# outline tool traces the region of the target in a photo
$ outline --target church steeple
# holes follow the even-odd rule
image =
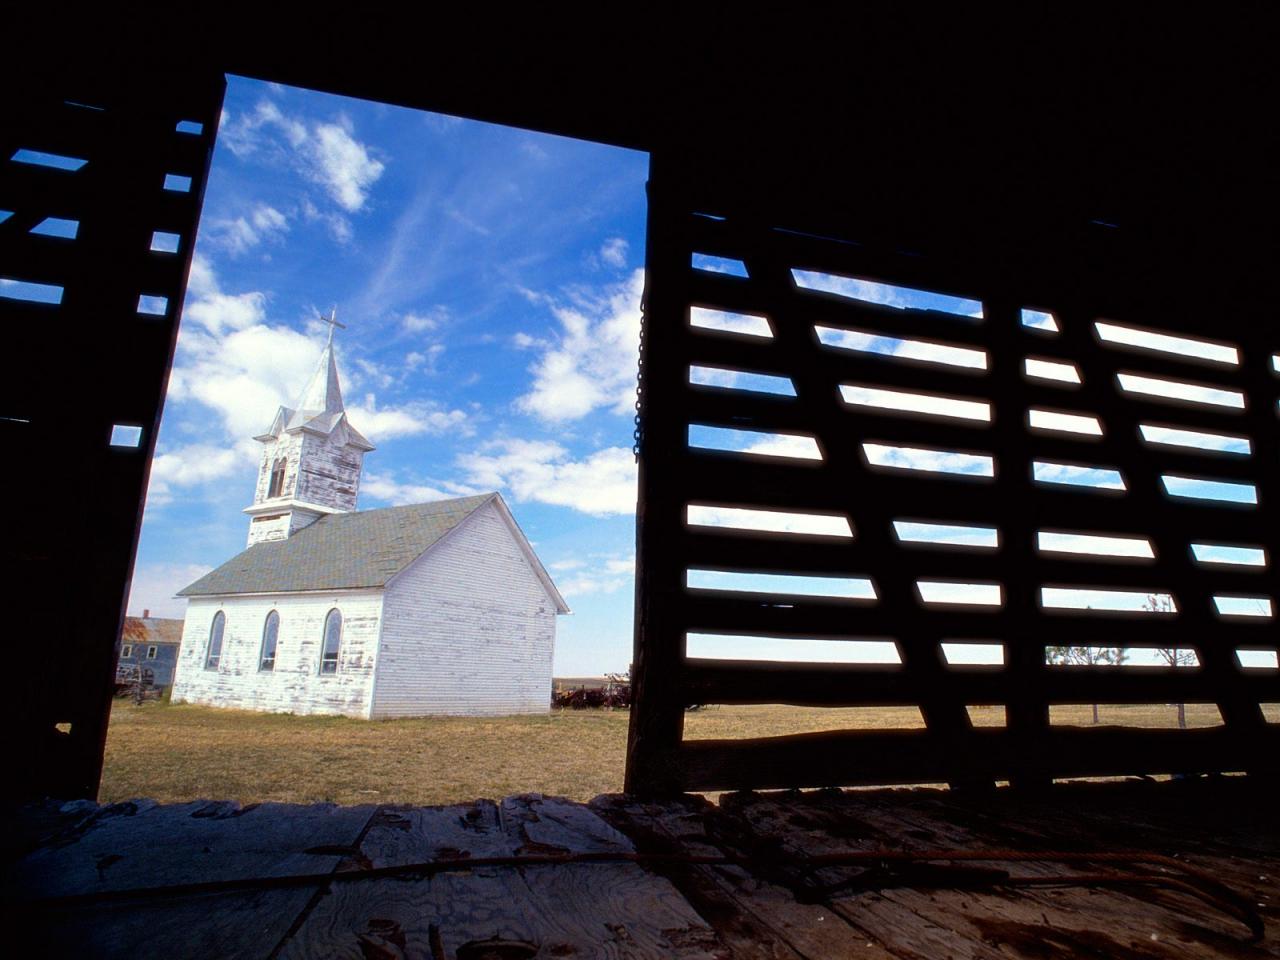
[[[330,324],[327,342],[316,369],[299,399],[297,406],[299,410],[313,410],[329,413],[343,412],[344,408],[333,346],[334,331],[340,327],[345,329],[345,325],[336,321],[336,306],[328,317],[320,317],[325,322]]]
[[[280,406],[269,430],[255,438],[263,444],[258,481],[253,504],[243,511],[251,516],[248,544],[284,539],[326,514],[354,511],[356,505],[363,455],[375,448],[348,421],[342,396],[333,341],[335,329],[346,326],[336,321],[336,307],[329,317],[320,318],[330,325],[327,341],[316,368],[294,408]]]

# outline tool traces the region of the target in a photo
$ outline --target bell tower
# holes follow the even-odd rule
[[[326,514],[355,511],[364,454],[375,449],[348,421],[342,398],[333,342],[336,328],[346,328],[336,320],[336,307],[329,316],[320,318],[330,325],[327,342],[312,376],[294,408],[280,406],[268,431],[254,438],[263,445],[253,503],[243,511],[250,516],[248,545],[285,539]]]

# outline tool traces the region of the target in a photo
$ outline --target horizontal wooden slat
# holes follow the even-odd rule
[[[910,589],[902,594],[906,602],[834,606],[806,603],[780,605],[737,597],[690,593],[667,597],[671,624],[690,632],[795,637],[897,638],[904,641],[922,637],[949,638],[1018,636],[1020,642],[1033,637],[1035,642],[1054,645],[1147,646],[1231,646],[1273,642],[1274,624],[1261,618],[1237,618],[1207,621],[1208,611],[1200,608],[1196,615],[1161,616],[1137,612],[1043,610],[1039,616],[1017,617],[997,606],[921,604]]]
[[[932,782],[942,779],[990,778],[994,780],[1027,773],[1056,777],[1202,772],[1262,767],[1274,771],[1280,763],[1280,729],[1267,729],[1261,743],[1234,737],[1224,728],[1185,730],[1141,730],[1105,727],[1094,729],[1054,729],[1032,741],[1021,741],[1000,730],[977,729],[945,738],[923,731],[876,733],[824,733],[746,741],[685,741],[676,752],[685,790],[721,790]],[[1269,755],[1253,752],[1261,744],[1270,750]]]
[[[1222,697],[1236,697],[1265,702],[1280,695],[1280,674],[1241,676],[1224,685],[1194,670],[1121,667],[1050,667],[1033,678],[1024,677],[1011,686],[1012,670],[1006,667],[968,667],[947,669],[946,696],[969,703],[1003,703],[1011,699],[1044,703],[1138,703],[1215,702]],[[914,705],[938,694],[930,684],[897,665],[803,664],[799,663],[714,660],[690,660],[683,669],[686,704],[785,704],[801,706]]]
[[[1114,589],[1145,584],[1161,584],[1160,589],[1180,594],[1179,587],[1187,587],[1197,597],[1213,593],[1269,593],[1275,589],[1275,582],[1265,569],[1202,565],[1174,572],[1158,558],[1140,559],[1040,551],[1035,556],[1034,570],[1015,569],[1008,549],[900,543],[889,556],[880,542],[855,541],[830,553],[849,575],[873,576],[882,570],[897,578],[970,579],[996,583],[1016,572],[1020,582],[1029,579],[1045,585],[1075,584]],[[745,546],[741,537],[731,537],[732,543],[714,554],[721,559],[713,565],[701,560],[713,551],[694,548],[685,561],[690,569],[702,568],[746,572],[766,572],[750,566],[754,560],[765,560],[768,570],[785,572],[786,561],[796,561],[804,569],[811,542],[786,545],[791,548],[772,555],[768,549],[733,555]],[[771,539],[776,551],[779,539]]]

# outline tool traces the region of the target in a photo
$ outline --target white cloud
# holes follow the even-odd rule
[[[354,403],[347,401],[346,408],[353,425],[375,443],[401,436],[425,434],[439,434],[451,431],[466,434],[470,433],[465,412],[457,409],[445,410],[426,402],[413,402],[397,407],[379,407],[374,394],[366,394],[362,401]]]
[[[142,616],[145,610],[149,610],[152,617],[173,618],[185,617],[186,599],[176,599],[173,595],[210,571],[210,567],[197,564],[167,563],[144,563],[136,566],[134,570],[127,609],[130,616]]]
[[[849,538],[853,535],[847,516],[841,514],[820,514],[798,513],[750,508],[737,508],[698,504],[690,504],[687,508],[687,520],[690,525],[727,528],[757,531]]]
[[[146,502],[150,506],[160,505],[171,501],[173,488],[197,485],[242,473],[256,465],[257,457],[253,442],[247,438],[242,442],[231,447],[205,443],[196,443],[158,453],[153,459]]]
[[[319,209],[310,200],[303,200],[302,211],[308,221],[319,222],[326,226],[334,240],[342,244],[348,243],[352,239],[353,229],[349,220],[341,214],[333,211],[326,212]]]
[[[309,175],[327,189],[333,199],[349,212],[355,212],[362,208],[367,198],[369,189],[385,169],[384,164],[370,156],[367,147],[354,139],[346,125],[332,124],[320,124],[313,127],[310,149],[306,151],[309,165]]]
[[[421,369],[425,373],[434,375],[437,371],[437,365],[446,350],[444,344],[437,343],[431,345],[424,351],[413,351],[405,355],[404,359],[406,371],[416,371]]]
[[[219,128],[219,140],[229,148],[237,157],[245,157],[274,146],[265,133],[269,129],[275,129],[295,148],[304,143],[307,137],[306,126],[300,121],[285,116],[274,103],[268,100],[261,100],[253,111],[236,117],[224,111]]]
[[[424,484],[399,482],[389,475],[379,474],[366,474],[361,482],[361,494],[392,505],[401,505],[422,503],[473,495],[485,491],[453,483],[444,483],[437,487]]]
[[[634,581],[634,556],[622,557],[596,557],[587,562],[577,561],[563,561],[559,564],[553,564],[552,569],[567,571],[570,575],[557,585],[563,595],[567,597],[596,593],[612,594],[623,588],[630,588]]]
[[[481,451],[457,458],[469,484],[486,489],[506,489],[519,502],[536,502],[569,507],[594,516],[629,514],[635,510],[637,470],[631,450],[622,446],[600,449],[581,460],[571,459],[567,449],[551,441],[505,440],[486,445]]]
[[[523,350],[535,348],[540,348],[544,349],[550,347],[550,342],[544,339],[534,337],[524,331],[520,331],[512,336],[512,344],[516,349]]]
[[[198,402],[216,414],[213,425],[222,427],[221,437],[234,441],[259,434],[267,428],[278,405],[291,405],[313,371],[321,349],[319,343],[288,327],[273,327],[262,322],[228,332],[190,328],[180,332],[178,352],[167,396],[172,400]],[[194,425],[203,433],[210,424],[192,417]]]
[[[262,100],[252,112],[228,119],[222,126],[220,137],[237,156],[244,157],[261,152],[267,152],[287,159],[308,179],[322,187],[332,200],[349,213],[357,212],[364,206],[371,188],[383,173],[386,165],[371,155],[369,148],[354,137],[351,123],[347,117],[339,117],[337,122],[308,124],[304,120],[286,115],[270,100]],[[289,149],[270,136],[272,131],[284,140]]]
[[[261,243],[277,241],[289,230],[287,217],[276,208],[261,203],[249,215],[230,220],[215,221],[211,226],[211,235],[213,242],[229,251],[234,256],[239,256]]]
[[[979,318],[983,316],[982,303],[976,300],[835,274],[830,274],[793,268],[791,272],[796,283],[801,289],[817,290],[860,301],[899,308],[924,309],[945,312],[965,317]]]
[[[628,249],[628,244],[626,240],[620,237],[615,237],[609,239],[604,243],[599,252],[600,259],[606,264],[618,268],[625,267]]]
[[[987,369],[987,356],[984,350],[932,342],[890,337],[861,331],[831,328],[819,325],[815,329],[821,343],[853,351],[873,353],[972,369]]]
[[[421,333],[436,330],[447,318],[447,308],[441,306],[433,308],[425,314],[409,313],[402,316],[400,323],[406,333]]]
[[[643,271],[636,270],[628,280],[608,288],[602,296],[582,299],[572,305],[553,305],[553,311],[562,328],[557,342],[547,347],[531,368],[535,380],[532,390],[517,401],[520,409],[552,423],[578,419],[601,407],[623,415],[633,410],[638,350],[641,296],[644,283]]]
[[[222,291],[210,263],[198,256],[193,265],[189,294],[167,399],[176,405],[174,425],[189,442],[174,449],[163,448],[154,463],[149,503],[165,503],[174,488],[209,483],[255,464],[258,446],[250,439],[265,430],[279,405],[292,406],[314,370],[322,348],[318,337],[266,321],[267,297],[259,291],[232,295]],[[422,401],[396,405],[382,405],[371,391],[347,407],[353,425],[376,444],[396,437],[453,431],[469,434],[467,413]],[[339,365],[346,385],[356,384],[356,373],[384,387],[388,374],[358,356],[348,366],[339,347]]]
[[[786,434],[777,434],[751,443],[743,448],[743,452],[760,455],[813,460],[821,460],[822,456],[814,437]]]
[[[864,443],[863,448],[869,463],[875,466],[893,467],[931,472],[961,474],[988,477],[994,476],[994,458],[988,455],[941,450],[869,443]]]
[[[379,388],[386,389],[396,384],[396,378],[384,366],[365,358],[357,358],[354,365],[361,373],[360,383],[366,380],[376,384]],[[351,385],[356,385],[358,381],[353,378]]]
[[[220,334],[227,330],[240,330],[263,322],[265,317],[266,299],[261,292],[252,292],[236,295],[225,294],[220,290],[210,262],[198,253],[193,259],[188,288],[188,298],[184,308],[182,334],[191,332],[190,322],[195,321],[212,334]]]
[[[594,576],[589,573],[578,573],[556,585],[563,596],[567,598],[600,593],[612,594],[628,584],[624,578]]]

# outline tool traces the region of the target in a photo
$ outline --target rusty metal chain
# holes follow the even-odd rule
[[[645,339],[646,335],[647,283],[646,290],[641,293],[636,384],[635,412],[633,435],[633,456],[638,464],[643,441],[645,368]]]

